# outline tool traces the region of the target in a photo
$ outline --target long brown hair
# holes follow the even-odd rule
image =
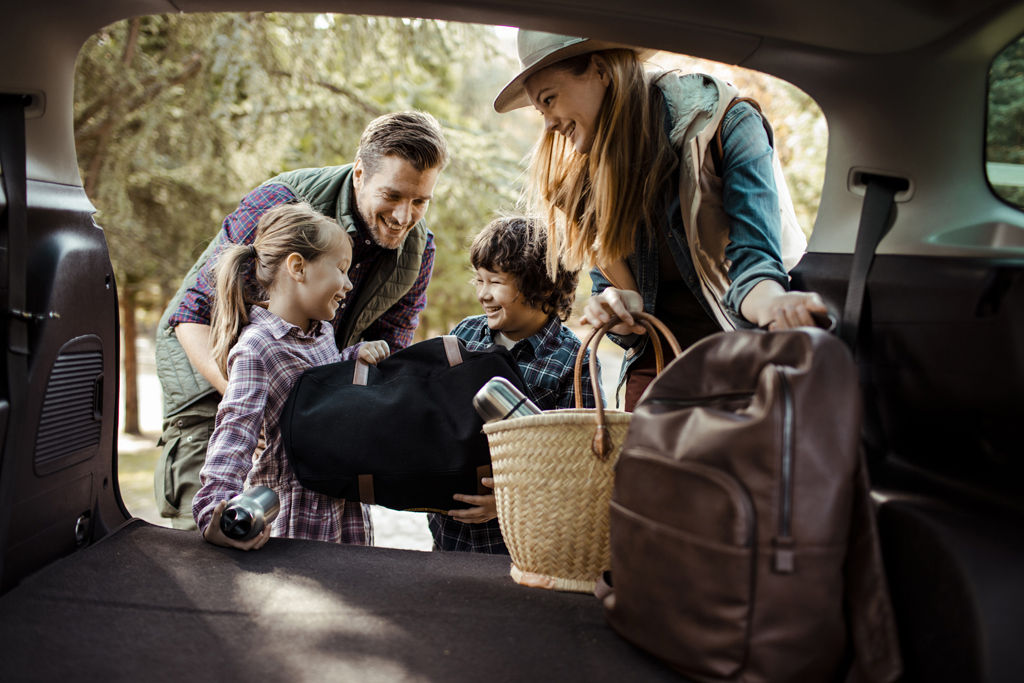
[[[275,282],[282,264],[290,254],[297,253],[308,261],[313,261],[334,247],[339,239],[352,240],[334,219],[324,216],[306,202],[280,204],[260,216],[253,245],[229,244],[218,254],[214,272],[216,285],[211,322],[211,349],[213,358],[221,372],[226,376],[228,355],[245,325],[249,324],[248,307],[257,302],[246,292],[246,275],[251,272],[262,291],[267,292]]]
[[[589,264],[605,265],[628,256],[634,250],[636,231],[641,225],[652,226],[663,210],[667,183],[671,182],[679,161],[664,129],[664,101],[660,91],[645,73],[641,61],[633,50],[610,50],[575,57],[550,66],[578,75],[585,72],[595,55],[600,55],[607,65],[611,81],[598,115],[594,142],[589,154],[579,154],[568,139],[552,130],[546,131],[535,148],[531,158],[526,198],[531,209],[545,219],[549,236],[547,262],[549,273],[555,273],[559,259],[572,271]]]

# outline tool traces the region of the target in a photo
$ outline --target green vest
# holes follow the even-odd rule
[[[339,322],[336,332],[336,342],[340,350],[359,341],[367,328],[407,294],[418,277],[428,234],[425,222],[420,220],[396,250],[384,250],[362,282],[356,296]],[[164,418],[169,417],[216,391],[192,366],[168,322],[178,307],[187,289],[195,284],[199,271],[224,240],[224,234],[221,230],[187,274],[181,286],[163,313],[156,333],[156,365],[163,392]],[[337,220],[342,227],[355,237],[356,229],[352,182],[352,164],[334,167],[302,169],[284,173],[263,183],[283,185],[299,198],[308,202],[318,211]]]

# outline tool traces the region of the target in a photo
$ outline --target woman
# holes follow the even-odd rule
[[[732,85],[703,74],[645,73],[642,62],[647,53],[611,43],[521,30],[517,39],[522,70],[500,93],[493,104],[499,113],[532,104],[543,116],[546,129],[532,156],[528,194],[534,209],[547,218],[549,270],[559,257],[570,270],[591,264],[594,296],[585,304],[582,323],[600,326],[615,316],[624,321],[611,329],[625,349],[626,410],[631,410],[654,374],[653,354],[631,312],[652,312],[668,325],[685,347],[718,330],[758,326],[776,330],[814,324],[813,314],[827,314],[826,306],[815,293],[788,292],[789,280],[782,255],[794,249],[784,238],[770,137],[756,107],[744,101],[731,105],[738,92]],[[722,151],[717,162],[713,148],[720,123]]]

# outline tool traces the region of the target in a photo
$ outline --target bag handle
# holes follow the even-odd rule
[[[574,366],[574,381],[575,405],[577,409],[582,408],[582,380],[581,376],[584,356],[587,350],[591,351],[589,362],[590,377],[595,397],[600,397],[600,382],[597,365],[597,350],[599,343],[606,333],[621,321],[616,317],[603,325],[592,330],[581,345]],[[634,319],[646,329],[654,345],[656,365],[656,372],[660,373],[664,367],[664,359],[661,338],[667,340],[675,356],[679,356],[683,352],[672,332],[659,320],[649,313],[639,312],[633,314]],[[596,413],[597,425],[591,448],[593,453],[602,460],[606,460],[612,452],[611,440],[607,430],[604,410],[601,400],[596,400]]]
[[[462,363],[464,360],[462,355],[458,337],[451,335],[442,335],[441,337],[446,359],[450,367],[454,367]],[[366,385],[368,381],[368,373],[369,365],[357,357],[353,370],[353,384],[358,385]]]

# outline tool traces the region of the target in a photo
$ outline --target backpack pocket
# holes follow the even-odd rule
[[[611,557],[614,594],[606,603],[608,620],[621,635],[661,658],[685,674],[696,677],[729,678],[745,667],[748,648],[755,563],[755,517],[752,502],[744,487],[730,475],[700,462],[671,460],[635,447],[621,456],[616,473],[615,491],[610,509]]]

